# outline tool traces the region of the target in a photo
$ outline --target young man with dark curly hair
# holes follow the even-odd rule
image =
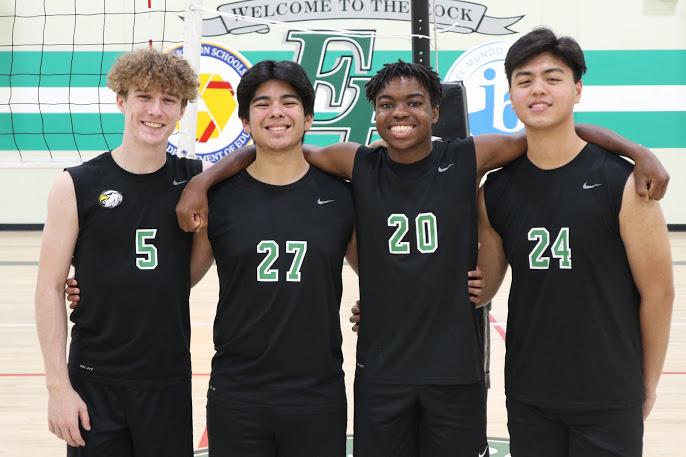
[[[166,154],[167,141],[188,102],[197,96],[197,77],[185,60],[171,54],[145,49],[122,55],[111,69],[107,84],[116,94],[117,107],[124,115],[124,133],[120,146],[58,176],[48,197],[48,214],[43,234],[36,294],[36,322],[46,370],[46,382],[49,393],[48,414],[49,430],[67,443],[69,456],[110,456],[157,455],[187,457],[192,455],[191,377],[189,348],[190,330],[188,302],[190,287],[210,266],[193,264],[191,279],[191,253],[194,237],[178,229],[174,209],[184,184],[203,169],[202,162]],[[73,324],[68,362],[65,358],[66,329],[63,287],[72,261],[80,288],[80,304],[70,317]]]

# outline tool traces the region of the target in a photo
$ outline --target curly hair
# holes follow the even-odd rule
[[[107,83],[108,87],[121,96],[126,97],[130,89],[134,88],[145,91],[152,90],[160,90],[180,98],[183,106],[197,97],[198,83],[198,77],[187,61],[175,53],[167,53],[147,48],[133,51],[120,56],[113,65],[109,73]]]
[[[422,86],[426,89],[430,97],[431,105],[435,107],[439,105],[442,97],[442,88],[439,75],[431,69],[420,64],[414,63],[408,63],[398,59],[397,63],[385,64],[369,82],[365,85],[365,91],[367,99],[374,105],[378,95],[393,79],[400,78],[408,78],[415,79]]]

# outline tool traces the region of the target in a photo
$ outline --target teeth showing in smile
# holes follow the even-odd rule
[[[164,126],[164,124],[147,121],[142,121],[143,124],[148,127],[155,128],[160,128]]]
[[[548,103],[542,102],[538,102],[530,105],[530,108],[534,110],[538,110],[548,108],[550,105]]]
[[[402,132],[407,132],[415,128],[413,127],[415,126],[407,125],[395,125],[397,126],[393,126],[389,129],[393,132],[399,133]]]
[[[267,127],[267,130],[275,132],[279,132],[287,130],[288,127],[286,126],[269,126],[271,127]]]

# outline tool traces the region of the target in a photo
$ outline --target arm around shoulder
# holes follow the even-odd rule
[[[338,143],[324,147],[320,147],[304,144],[303,149],[306,160],[312,165],[328,173],[347,179],[351,180],[356,153],[360,145],[356,143],[347,142],[345,143]]]
[[[493,134],[478,135],[474,137],[474,143],[476,151],[477,170],[478,180],[489,171],[503,166],[522,156],[526,151],[527,146],[526,135],[522,132],[511,135]]]

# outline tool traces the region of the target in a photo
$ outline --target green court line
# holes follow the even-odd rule
[[[43,87],[83,87],[104,86],[106,82],[106,75],[112,63],[124,51],[90,52],[81,52],[59,51],[53,52],[21,51],[12,53],[3,50],[0,54],[0,87],[7,87],[11,85],[15,87],[35,87],[39,85]],[[584,79],[585,84],[598,85],[686,85],[686,50],[599,50],[584,52],[589,70]],[[374,50],[371,72],[377,71],[384,63],[392,62],[398,59],[409,60],[411,56],[410,50]],[[285,51],[244,51],[240,52],[253,63],[266,59],[294,59],[296,49]],[[447,72],[452,64],[464,51],[458,50],[439,51],[439,60],[442,77]],[[351,52],[339,51],[332,51],[326,54],[325,66],[331,66],[340,55],[351,55]],[[36,74],[42,71],[43,77]]]

